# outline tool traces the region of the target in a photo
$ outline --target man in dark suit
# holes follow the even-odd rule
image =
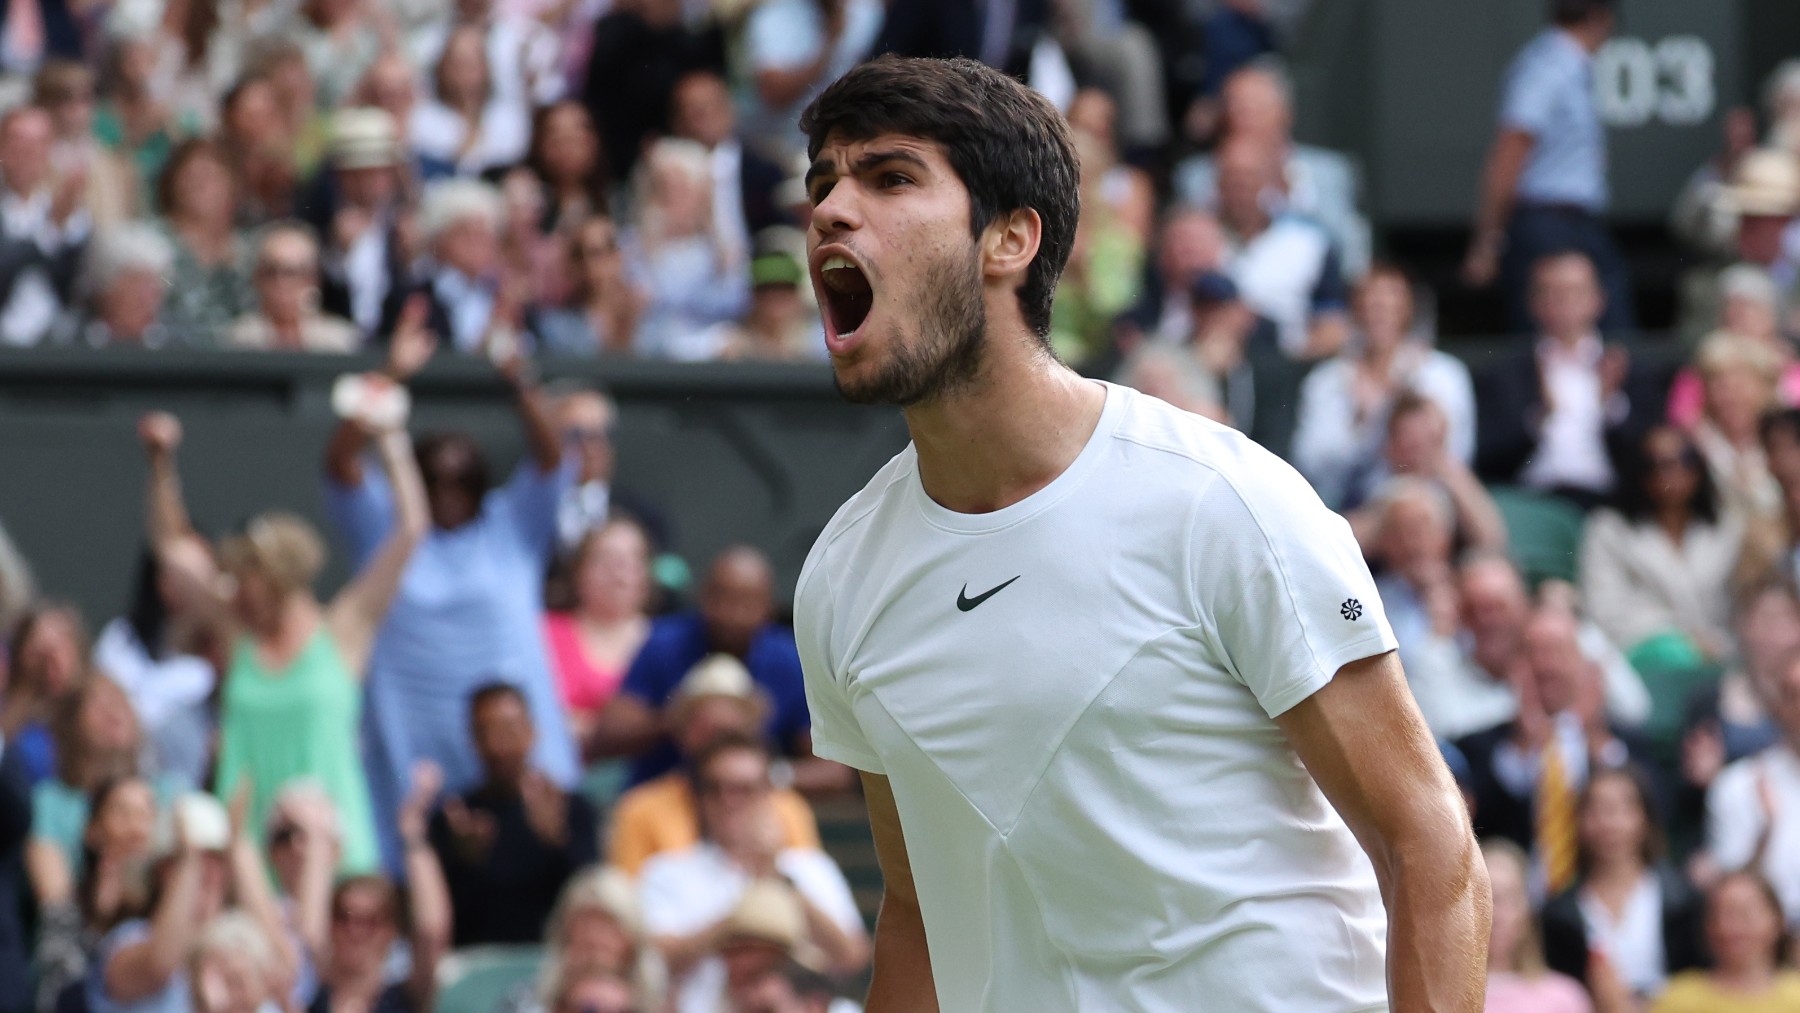
[[[1016,77],[1023,77],[1028,69],[1033,47],[1049,22],[1048,0],[910,0],[904,3],[890,3],[882,31],[871,55],[887,53],[915,57],[967,57],[979,60]]]
[[[1592,771],[1648,760],[1646,742],[1631,732],[1609,724],[1605,716],[1604,691],[1599,670],[1581,651],[1577,618],[1559,604],[1538,607],[1525,629],[1525,670],[1518,680],[1519,712],[1518,717],[1460,740],[1457,744],[1471,765],[1476,806],[1474,821],[1478,834],[1502,836],[1533,852],[1552,891],[1565,887],[1575,871],[1575,800]]]
[[[320,301],[323,311],[353,321],[368,341],[384,340],[392,332],[405,301],[414,289],[410,273],[410,256],[401,239],[401,177],[404,156],[392,115],[380,108],[341,109],[333,118],[328,167],[301,203],[301,217],[317,230],[322,245]]]
[[[671,99],[678,79],[694,70],[724,71],[724,40],[717,26],[694,32],[683,23],[680,0],[636,0],[630,3],[614,3],[614,9],[595,23],[593,45],[582,99],[600,131],[607,167],[615,181],[627,181],[648,140],[666,131]]]
[[[75,278],[91,232],[91,220],[81,204],[87,181],[82,173],[57,173],[51,160],[55,126],[48,112],[40,107],[27,105],[13,109],[0,118],[0,345],[34,345],[47,336],[69,303]]]
[[[1572,250],[1547,255],[1534,264],[1530,305],[1539,332],[1529,349],[1475,372],[1478,418],[1477,472],[1489,482],[1512,482],[1559,493],[1586,507],[1598,505],[1613,487],[1612,450],[1629,443],[1662,415],[1665,386],[1652,371],[1636,366],[1622,346],[1604,342],[1598,328],[1607,300],[1592,260],[1584,253]]]
[[[726,81],[713,71],[689,72],[676,84],[671,103],[670,125],[675,136],[697,142],[709,150],[714,178],[714,219],[730,240],[744,243],[747,251],[752,237],[763,229],[788,222],[774,195],[788,175],[781,167],[742,142],[737,129],[736,111]]]

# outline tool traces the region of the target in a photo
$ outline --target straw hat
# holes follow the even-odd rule
[[[387,168],[397,165],[400,160],[399,134],[392,115],[380,108],[360,107],[340,110],[332,118],[329,151],[331,163],[341,169]]]
[[[1724,209],[1745,216],[1785,217],[1800,214],[1800,157],[1786,151],[1766,148],[1754,151],[1745,156],[1738,166],[1729,185],[1722,190],[1721,203]]]
[[[761,878],[750,883],[722,927],[721,936],[725,941],[752,941],[772,944],[791,955],[806,940],[806,922],[803,907],[793,888],[779,879]]]

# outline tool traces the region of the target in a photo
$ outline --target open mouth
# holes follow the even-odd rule
[[[862,270],[842,255],[834,255],[827,258],[820,268],[822,291],[831,331],[840,338],[852,335],[860,328],[869,315],[873,301],[872,286]]]

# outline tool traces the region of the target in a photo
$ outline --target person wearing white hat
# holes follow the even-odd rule
[[[412,290],[408,268],[410,258],[400,238],[403,179],[407,171],[407,157],[396,121],[388,111],[367,105],[339,110],[334,116],[327,155],[330,168],[311,189],[302,204],[305,218],[322,239],[320,309],[354,322],[367,340],[389,334],[399,319],[404,301]]]
[[[681,682],[666,714],[681,756],[690,762],[715,742],[730,736],[757,736],[769,708],[767,696],[756,684],[742,662],[730,655],[721,653],[707,656]],[[630,874],[636,875],[653,855],[690,848],[700,840],[699,816],[692,773],[684,767],[627,790],[615,804],[607,851],[608,862]],[[803,798],[789,787],[775,788],[770,800],[787,847],[818,848],[820,843],[814,814]]]
[[[1736,246],[1740,260],[1766,268],[1779,288],[1785,291],[1793,288],[1800,273],[1800,229],[1795,228],[1795,219],[1800,216],[1800,155],[1780,149],[1762,149],[1747,154],[1738,165],[1730,185],[1720,192],[1721,207],[1736,216]]]

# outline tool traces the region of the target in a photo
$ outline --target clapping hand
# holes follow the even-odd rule
[[[427,325],[430,309],[429,301],[421,294],[413,294],[404,304],[389,342],[389,352],[386,372],[394,381],[406,383],[430,361],[437,349],[437,339]]]
[[[421,759],[414,763],[411,772],[411,788],[398,813],[398,827],[404,842],[410,846],[422,843],[426,840],[427,824],[432,807],[443,786],[444,776],[441,767],[430,759]]]
[[[445,801],[442,808],[457,854],[466,864],[477,865],[484,863],[491,852],[498,832],[498,825],[492,814],[477,810],[470,810],[460,798],[452,796]]]
[[[526,773],[521,784],[522,796],[527,819],[534,833],[546,844],[559,848],[567,845],[569,828],[568,823],[569,801],[567,795],[541,772],[534,770]]]
[[[151,459],[162,459],[173,455],[182,441],[183,429],[177,417],[167,412],[153,411],[141,416],[137,426],[138,435]]]

